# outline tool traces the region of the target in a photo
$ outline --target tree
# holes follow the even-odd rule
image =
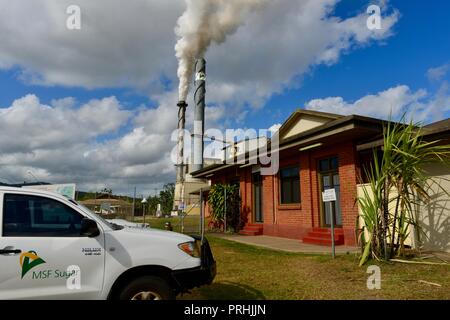
[[[113,191],[112,193],[112,189],[108,188],[105,188],[103,189],[98,193],[103,194],[107,194],[112,195]]]
[[[219,184],[214,184],[211,189],[208,196],[208,202],[212,210],[211,215],[210,227],[221,229],[224,227],[226,221],[227,227],[231,227],[236,232],[240,227],[240,206],[239,185]],[[226,214],[226,219],[225,218],[225,212]]]
[[[173,208],[174,195],[175,189],[175,184],[173,183],[169,183],[165,185],[164,186],[162,191],[160,191],[159,198],[161,205],[161,209],[164,214],[167,214],[171,212]]]
[[[406,124],[402,121],[402,123],[393,124],[389,122],[384,129],[383,137],[384,141],[381,160],[376,150],[373,155],[373,164],[365,170],[369,181],[368,187],[364,189],[364,195],[358,198],[364,224],[361,240],[363,251],[360,264],[364,264],[370,257],[377,259],[387,260],[404,253],[404,244],[409,235],[410,225],[421,231],[414,210],[416,205],[429,201],[431,197],[428,191],[432,185],[437,183],[433,178],[428,176],[425,170],[425,165],[432,163],[439,163],[450,166],[450,145],[443,145],[438,141],[429,142],[424,140],[422,131],[419,126],[412,123]],[[367,231],[368,236],[366,240],[364,231]],[[440,189],[448,194],[447,190]]]
[[[149,214],[155,214],[157,209],[157,206],[160,202],[160,198],[157,196],[149,196],[147,199],[148,202]]]

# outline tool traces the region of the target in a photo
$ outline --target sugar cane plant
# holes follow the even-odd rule
[[[421,232],[414,209],[418,205],[428,202],[431,197],[429,193],[431,186],[438,183],[426,173],[425,166],[431,163],[442,164],[450,167],[450,145],[445,145],[438,141],[425,141],[422,128],[417,124],[410,123],[406,124],[403,120],[399,123],[387,122],[384,127],[383,138],[384,142],[380,157],[377,150],[373,151],[373,163],[365,171],[369,183],[363,189],[363,193],[357,200],[360,206],[363,225],[360,241],[362,246],[361,266],[369,259],[388,260],[396,256],[404,255],[405,250],[405,244],[412,226],[420,233]],[[438,186],[444,193],[449,192]]]
[[[240,206],[239,185],[230,184],[214,184],[211,189],[208,196],[208,203],[211,209],[211,219],[209,223],[209,228],[223,230],[226,226],[236,232],[240,227]]]

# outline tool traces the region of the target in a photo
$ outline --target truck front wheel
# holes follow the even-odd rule
[[[119,296],[120,300],[175,300],[175,295],[173,291],[166,281],[158,277],[152,276],[144,276],[135,279],[128,284],[122,291]]]

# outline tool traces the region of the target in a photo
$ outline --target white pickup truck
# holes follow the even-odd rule
[[[207,240],[161,230],[128,228],[110,223],[76,202],[51,192],[21,188],[0,187],[0,299],[94,299],[157,300],[174,299],[178,294],[198,286],[212,283],[216,273],[216,265]]]

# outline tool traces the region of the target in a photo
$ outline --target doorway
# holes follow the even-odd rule
[[[319,170],[318,176],[320,185],[319,192],[319,198],[322,199],[322,192],[325,190],[334,188],[336,193],[336,201],[331,203],[331,207],[329,203],[326,204],[321,201],[321,223],[323,227],[331,227],[331,218],[333,215],[334,223],[338,227],[342,227],[342,215],[340,203],[340,183],[339,170],[338,157],[331,157],[325,159],[319,160],[318,166]]]
[[[252,179],[253,199],[253,203],[254,221],[257,223],[263,223],[264,221],[263,214],[263,210],[262,205],[263,207],[262,192],[262,177],[260,173],[261,172],[256,172],[252,174]]]

